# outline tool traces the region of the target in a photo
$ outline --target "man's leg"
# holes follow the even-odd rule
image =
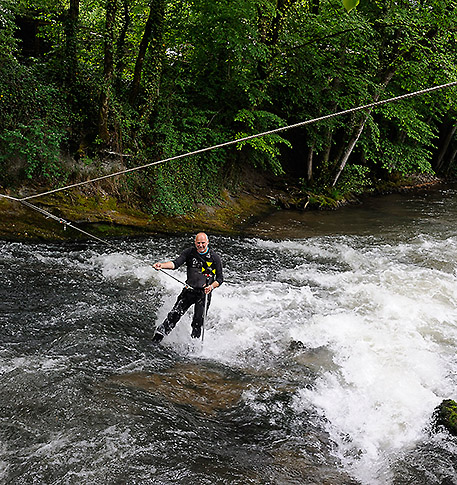
[[[153,342],[160,342],[164,337],[164,336],[169,334],[175,326],[179,320],[194,302],[194,298],[192,298],[192,291],[185,289],[183,289],[177,300],[175,304],[165,319],[162,324],[157,327],[156,331],[153,337]]]
[[[191,338],[200,338],[204,319],[205,299],[204,292],[198,299],[195,303],[194,309],[194,313],[192,323],[192,329]],[[208,311],[211,299],[211,294],[206,295],[207,300],[206,309]]]

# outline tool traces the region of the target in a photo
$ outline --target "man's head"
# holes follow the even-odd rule
[[[199,253],[205,253],[207,250],[209,241],[208,237],[205,233],[201,232],[196,235],[195,240],[195,245]]]

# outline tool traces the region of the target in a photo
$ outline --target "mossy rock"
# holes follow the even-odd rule
[[[98,188],[91,191],[75,189],[42,197],[32,203],[61,219],[71,222],[73,227],[77,227],[99,238],[148,235],[162,233],[178,234],[191,232],[205,231],[214,234],[239,234],[259,217],[274,210],[269,199],[262,194],[240,190],[234,193],[224,190],[214,205],[197,205],[194,211],[181,215],[149,214],[133,203],[126,203]],[[27,241],[61,240],[87,238],[79,232],[71,229],[65,232],[66,226],[53,219],[48,219],[38,212],[24,206],[18,201],[0,198],[0,240]]]
[[[453,400],[448,399],[443,401],[435,410],[435,424],[438,426],[442,426],[448,430],[453,435],[457,436],[457,403]]]

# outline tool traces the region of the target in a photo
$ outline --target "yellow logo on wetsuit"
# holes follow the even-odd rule
[[[206,261],[207,268],[204,267],[204,265],[202,265],[202,273],[212,273],[214,276],[216,273],[216,269],[213,269],[211,268],[212,262]]]

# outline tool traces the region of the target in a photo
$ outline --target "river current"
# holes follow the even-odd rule
[[[340,485],[448,485],[457,483],[457,439],[433,425],[433,410],[444,399],[457,399],[457,189],[446,187],[423,193],[394,195],[367,200],[362,205],[329,212],[279,212],[260,222],[243,237],[210,236],[210,244],[223,256],[226,282],[214,292],[205,326],[204,341],[190,340],[190,314],[186,314],[173,332],[158,346],[150,343],[154,328],[164,318],[182,287],[179,282],[151,268],[152,261],[172,259],[192,243],[193,235],[116,240],[117,251],[93,243],[35,244],[0,242],[0,484],[82,484],[289,485],[293,484]],[[186,279],[182,269],[170,273],[179,279]]]

